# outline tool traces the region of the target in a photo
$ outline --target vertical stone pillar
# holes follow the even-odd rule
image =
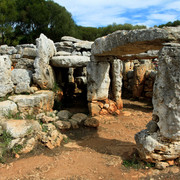
[[[103,100],[108,98],[109,87],[110,83],[109,73],[110,65],[108,62],[89,62],[87,68],[87,82],[88,80],[87,87],[88,91],[87,96],[88,101],[90,101]]]
[[[141,97],[141,95],[143,91],[144,83],[145,79],[145,75],[147,68],[146,64],[141,64],[139,65],[134,67],[134,76],[133,83],[134,81],[133,90],[133,97]]]
[[[114,59],[112,63],[112,90],[115,102],[116,102],[117,106],[118,109],[122,109],[123,107],[123,103],[121,98],[122,90],[122,81],[123,75],[122,77],[123,69],[123,65],[122,61],[118,59]]]
[[[140,132],[135,135],[135,138],[137,145],[141,158],[147,161],[154,162],[159,163],[157,162],[173,160],[180,158],[180,44],[171,43],[173,44],[168,44],[161,49],[159,56],[159,65],[157,74],[154,86],[153,95],[153,104],[154,108],[153,113],[153,119],[147,125],[147,129]]]
[[[110,65],[108,62],[102,62],[92,61],[88,63],[87,68],[87,100],[89,101],[88,106],[90,115],[92,116],[99,115],[101,108],[98,103],[98,101],[104,100],[108,99],[109,88],[110,84],[110,79],[109,75]]]

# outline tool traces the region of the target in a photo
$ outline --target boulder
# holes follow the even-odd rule
[[[51,61],[51,65],[57,67],[63,67],[67,68],[74,67],[74,68],[79,67],[83,67],[87,66],[87,63],[90,62],[90,58],[85,56],[56,56],[52,57]]]
[[[52,111],[52,110],[54,103],[54,93],[51,91],[46,91],[40,90],[42,91],[38,91],[31,95],[17,95],[9,97],[9,99],[13,101],[17,104],[18,108],[21,113],[29,114],[33,114],[33,113],[37,114],[46,111]]]
[[[109,73],[110,65],[108,62],[89,62],[87,68],[87,93],[88,91],[87,96],[88,101],[90,101],[103,100],[108,98],[108,95],[110,83]]]
[[[32,71],[24,69],[13,69],[11,74],[11,78],[13,83],[15,86],[15,93],[19,94],[22,93],[28,92],[29,94],[31,91],[30,86],[32,79],[32,73],[33,75]]]
[[[0,117],[5,116],[7,116],[9,113],[13,115],[14,114],[16,114],[18,112],[17,107],[17,106],[14,102],[7,100],[8,101],[4,101],[0,102]]]
[[[180,60],[180,44],[175,44],[175,43],[171,45],[169,43],[167,46],[163,47],[161,51],[160,52],[159,61],[159,65],[157,74],[156,79],[154,84],[153,97],[153,105],[154,107],[153,114],[159,117],[159,120],[158,125],[160,129],[161,134],[165,137],[172,140],[180,140],[180,110],[179,112],[180,102],[179,100],[180,96],[180,70],[179,72],[180,63],[179,58]]]
[[[52,56],[56,53],[56,49],[54,44],[52,40],[48,39],[45,35],[41,34],[40,37],[41,38],[36,39],[37,49],[37,56],[34,62],[35,72],[33,75],[33,81],[39,85],[42,89],[52,89],[54,86],[55,79],[53,70],[51,66],[49,66],[49,61]]]
[[[5,55],[4,56],[0,56],[0,97],[3,97],[7,95],[7,94],[12,92],[13,90],[13,86],[14,86],[12,81],[11,80],[11,62],[9,58],[9,56]]]
[[[29,136],[33,134],[37,134],[40,130],[41,132],[41,127],[39,123],[37,121],[31,120],[8,120],[4,122],[0,125],[2,125],[4,130],[11,134],[12,137],[16,139],[17,138],[22,138],[28,135]]]

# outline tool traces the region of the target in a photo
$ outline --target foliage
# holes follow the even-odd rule
[[[14,145],[12,149],[12,153],[16,154],[20,152],[23,148],[23,146],[19,144],[15,144],[17,145]]]
[[[180,20],[175,20],[177,21],[171,22],[171,21],[165,24],[160,25],[157,27],[161,28],[167,26],[174,26],[172,27],[179,26],[180,24]]]
[[[7,115],[4,116],[8,119],[23,119],[23,117],[22,117],[20,112],[19,112],[15,114],[11,111],[9,111]]]
[[[127,160],[124,160],[122,164],[124,167],[129,168],[140,169],[144,169],[154,167],[154,164],[152,163],[145,162],[141,160],[140,161],[140,157],[139,159],[136,154],[133,154],[132,158]]]

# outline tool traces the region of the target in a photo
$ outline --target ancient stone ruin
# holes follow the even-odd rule
[[[122,96],[122,90],[131,92],[134,97],[143,97],[153,98],[153,107],[154,107],[152,120],[147,125],[147,129],[136,134],[135,138],[141,158],[147,161],[156,163],[158,167],[160,162],[168,165],[167,161],[172,161],[180,157],[180,122],[179,105],[180,79],[179,71],[180,65],[179,61],[180,57],[180,27],[166,28],[161,29],[157,28],[127,31],[118,31],[101,38],[96,39],[94,43],[80,40],[67,36],[63,37],[61,42],[55,43],[42,34],[36,41],[36,45],[31,44],[21,45],[14,47],[9,47],[5,45],[0,46],[0,114],[1,118],[0,125],[0,135],[3,129],[11,133],[13,140],[9,146],[10,149],[18,145],[22,145],[21,153],[26,153],[33,149],[37,143],[39,141],[51,149],[57,146],[59,146],[64,136],[59,130],[73,128],[77,128],[82,125],[93,127],[97,127],[99,124],[95,116],[101,115],[112,114],[118,115],[123,107]],[[89,113],[89,118],[86,114],[80,113],[73,114],[66,110],[53,110],[54,102],[60,103],[64,98],[66,102],[72,103],[72,97],[79,93],[84,97]],[[24,120],[7,120],[7,116],[19,114]],[[29,115],[36,115],[36,121],[32,120],[27,120]]]
[[[160,50],[158,56],[159,62],[159,66],[154,86],[153,97],[153,104],[154,108],[152,121],[148,122],[147,129],[142,131],[135,135],[135,138],[141,158],[147,161],[156,163],[157,167],[164,163],[167,167],[168,165],[167,161],[172,161],[180,157],[180,128],[179,105],[179,77],[179,70],[180,66],[179,62],[180,56],[180,27],[175,28],[169,28],[157,29],[159,28],[144,30],[122,31],[118,31],[107,36],[97,39],[92,46],[92,56],[90,64],[88,68],[88,100],[92,102],[91,110],[92,112],[96,111],[96,106],[101,102],[105,103],[110,97],[108,96],[110,89],[110,80],[109,71],[112,71],[112,93],[117,109],[122,107],[121,95],[122,77],[121,73],[122,65],[121,60],[128,59],[130,55],[140,58],[147,59],[154,57],[157,58],[157,53],[153,54],[151,52],[149,57],[148,50]],[[135,88],[141,88],[141,78],[136,78],[140,81],[134,84]],[[145,73],[146,67],[144,64],[136,74],[140,73]],[[137,71],[136,67],[135,71]]]

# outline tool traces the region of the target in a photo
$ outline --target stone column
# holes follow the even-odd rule
[[[172,43],[173,44],[168,44],[161,49],[159,56],[159,65],[157,74],[154,86],[153,95],[153,104],[154,108],[153,113],[153,119],[147,125],[147,129],[140,132],[135,135],[135,138],[141,158],[147,161],[154,162],[157,164],[162,161],[166,161],[169,162],[174,160],[180,158],[180,44]]]
[[[145,79],[145,75],[147,68],[146,64],[141,64],[139,65],[134,67],[134,76],[133,83],[134,81],[133,90],[133,97],[141,97],[141,95],[143,91],[144,83]]]
[[[112,88],[114,99],[117,105],[118,110],[119,109],[122,109],[123,105],[122,98],[121,100],[122,88],[122,81],[123,75],[122,77],[123,69],[123,65],[122,61],[118,59],[114,59],[112,63]]]
[[[108,99],[109,90],[110,82],[109,72],[110,68],[110,64],[107,62],[94,62],[92,61],[88,63],[87,70],[87,100],[89,101],[88,106],[90,115],[92,116],[99,115],[101,108],[98,103],[98,101],[104,100]]]

